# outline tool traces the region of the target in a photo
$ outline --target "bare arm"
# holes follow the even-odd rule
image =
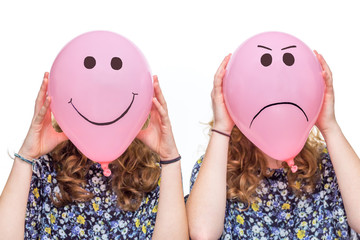
[[[316,124],[319,128],[327,144],[328,151],[337,177],[339,186],[343,200],[349,225],[357,232],[360,233],[360,160],[343,134],[335,118],[334,103],[334,97],[333,80],[331,70],[322,56],[315,51],[315,53],[323,69],[323,76],[326,87],[323,106]]]
[[[229,137],[213,132],[203,160],[203,162],[187,202],[186,207],[188,216],[190,236],[193,239],[218,239],[223,233],[226,202],[226,182],[227,160]],[[229,54],[223,61],[216,73],[214,79],[214,85],[212,93],[212,100],[214,116],[214,129],[225,133],[230,134],[234,124],[229,115],[226,109],[222,92],[222,82],[225,72],[225,68],[230,58]]]
[[[24,239],[24,227],[26,208],[32,173],[31,165],[17,158],[15,158],[13,166],[7,182],[0,198],[0,230],[1,234],[0,239]],[[20,155],[30,160],[38,157],[49,152],[59,143],[67,139],[64,134],[56,133],[51,124],[51,119],[49,107],[50,103],[50,98],[46,96],[46,92],[48,83],[48,73],[45,73],[41,88],[36,99],[34,114],[30,128],[22,146],[19,152]]]
[[[328,150],[337,178],[341,194],[343,200],[348,221],[349,225],[353,229],[358,233],[360,233],[360,166],[360,160],[346,139],[338,125],[335,125],[325,133],[323,133],[327,146]]]
[[[187,220],[185,208],[184,198],[181,180],[181,169],[180,162],[176,162],[171,164],[162,166],[161,174],[160,193],[154,233],[153,235],[153,239],[189,239]]]
[[[0,239],[24,239],[24,227],[26,207],[27,203],[30,184],[32,173],[31,165],[17,158],[15,158],[13,166],[6,184],[4,189],[0,198],[0,230],[1,234]]]
[[[221,236],[224,227],[224,223],[226,200],[226,166],[227,160],[228,138],[219,134],[214,133],[211,138],[207,149],[198,175],[188,199],[186,206],[189,222],[190,235],[192,239],[217,239]]]
[[[183,193],[181,173],[181,165],[179,160],[178,162],[167,164],[163,164],[161,170],[160,194],[154,232],[152,237],[155,239],[189,239],[188,227]],[[154,75],[154,92],[153,107],[151,113],[151,119],[148,128],[140,132],[140,133],[137,137],[153,150],[159,154],[161,160],[165,161],[173,159],[179,156],[179,154],[175,143],[170,122],[168,115],[167,105],[160,88],[157,77]]]

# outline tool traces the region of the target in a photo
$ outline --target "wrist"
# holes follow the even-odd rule
[[[161,166],[161,171],[163,171],[165,169],[181,169],[181,160],[168,164],[160,164]]]
[[[229,140],[231,137],[231,135],[217,130],[213,128],[210,130],[214,133],[215,132],[217,134],[219,134],[228,138]]]
[[[32,167],[34,164],[34,160],[30,158],[26,158],[20,153],[14,153],[14,161],[13,165],[15,168],[28,169],[32,169]]]
[[[177,150],[176,151],[166,154],[159,154],[160,160],[163,161],[168,161],[176,158],[180,156],[180,155]]]
[[[180,155],[177,148],[175,143],[173,144],[168,145],[170,146],[165,147],[161,150],[158,152],[160,160],[164,160],[165,161],[173,159],[179,157]]]
[[[340,133],[338,132],[342,132],[341,131],[340,127],[336,121],[333,122],[328,124],[329,125],[325,128],[319,128],[319,129],[325,140],[326,141],[329,137],[330,136],[336,134],[336,135]]]
[[[181,157],[179,154],[177,157],[173,159],[165,160],[160,159],[160,165],[167,165],[172,164],[178,162],[180,162],[181,158]]]
[[[228,135],[232,135],[231,134],[233,127],[228,127],[221,125],[214,124],[212,128],[213,129],[214,129]]]
[[[26,151],[22,146],[18,152],[18,154],[24,158],[29,159],[27,160],[32,160],[37,158],[37,156],[32,156],[32,154],[29,154],[28,151]]]

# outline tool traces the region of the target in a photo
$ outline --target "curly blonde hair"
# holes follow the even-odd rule
[[[138,139],[135,139],[121,156],[109,164],[112,174],[112,187],[117,196],[117,203],[124,211],[134,211],[138,209],[145,194],[154,190],[157,186],[160,175],[159,156]],[[71,141],[67,140],[56,147],[50,154],[52,156],[57,174],[57,180],[60,191],[60,195],[56,192],[53,201],[56,206],[63,206],[72,202],[84,202],[93,199],[93,194],[84,188],[87,182],[86,177],[87,176],[90,166],[95,163],[90,160],[75,147]],[[57,131],[61,131],[55,122],[54,127]]]
[[[231,132],[228,152],[227,173],[227,198],[245,203],[248,208],[257,198],[256,191],[261,180],[271,177],[274,171],[269,171],[266,160],[262,152],[250,141],[246,137],[235,125]],[[288,184],[292,191],[297,195],[310,193],[314,191],[317,182],[320,177],[318,165],[320,164],[320,155],[326,145],[320,134],[320,131],[314,126],[310,133],[308,138],[302,150],[294,159],[295,163],[298,167],[298,171],[294,174],[286,163],[282,161],[282,165],[287,172]],[[209,125],[212,126],[212,121]]]

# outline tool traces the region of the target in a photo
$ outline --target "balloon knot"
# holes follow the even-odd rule
[[[111,175],[111,171],[108,167],[108,166],[107,162],[106,164],[101,164],[101,168],[102,166],[104,176],[109,177]]]
[[[297,165],[293,165],[291,168],[291,170],[293,173],[297,172],[298,168],[298,166]]]
[[[297,164],[296,166],[294,160],[295,159],[290,159],[286,161],[288,165],[291,169],[291,170],[293,173],[297,172],[298,168]]]
[[[111,170],[109,169],[105,169],[104,172],[104,176],[109,177],[111,174]]]

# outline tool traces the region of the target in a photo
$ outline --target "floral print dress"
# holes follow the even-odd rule
[[[50,155],[43,155],[33,166],[33,172],[27,207],[25,222],[25,239],[130,239],[150,239],[154,229],[159,195],[159,185],[151,192],[146,194],[138,210],[134,212],[124,211],[117,206],[117,197],[111,189],[111,177],[104,177],[100,164],[94,163],[91,167],[87,176],[87,184],[85,188],[94,194],[94,198],[90,201],[82,203],[75,203],[60,207],[55,207],[49,196],[54,192],[59,192],[59,188],[56,179],[56,173]]]
[[[349,228],[344,208],[335,173],[333,167],[326,149],[321,157],[321,179],[316,188],[315,192],[310,197],[296,197],[289,188],[285,169],[275,169],[272,176],[260,182],[260,186],[257,190],[257,201],[254,201],[246,211],[246,205],[240,202],[236,201],[227,200],[226,205],[224,224],[224,229],[220,239],[259,239],[263,240],[268,239],[300,239],[304,240],[321,239],[357,239],[357,234]],[[192,188],[202,164],[203,156],[196,163],[193,169],[190,184],[190,192]]]

